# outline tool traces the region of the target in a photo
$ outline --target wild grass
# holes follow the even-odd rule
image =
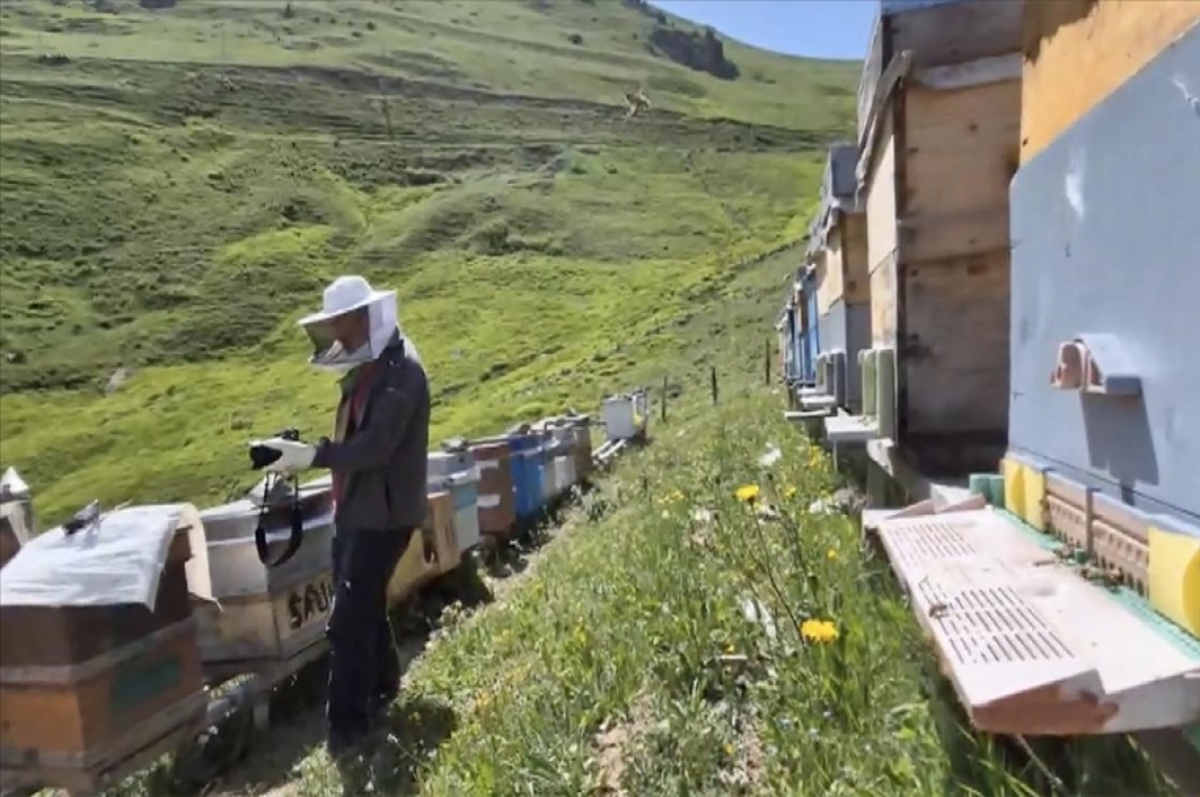
[[[972,795],[987,796],[1169,794],[1138,750],[1122,738],[1037,746],[1039,758],[1056,766],[1052,781],[1011,742],[970,733],[888,568],[861,544],[856,518],[808,511],[840,485],[827,456],[782,421],[777,397],[760,388],[745,390],[750,373],[735,378],[715,411],[703,390],[688,390],[670,409],[668,423],[652,422],[653,446],[621,464],[615,476],[585,498],[535,565],[500,592],[497,601],[468,615],[454,613],[408,674],[402,698],[391,711],[392,736],[359,767],[336,769],[319,748],[319,731],[288,758],[250,764],[220,793],[307,797],[342,794],[503,795]]]

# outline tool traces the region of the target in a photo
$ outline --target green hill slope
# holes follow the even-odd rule
[[[435,435],[478,433],[573,402],[589,408],[605,393],[641,378],[685,380],[717,357],[741,356],[723,344],[734,324],[763,322],[784,266],[733,268],[800,236],[813,201],[825,143],[849,126],[855,65],[784,58],[714,38],[635,2],[207,2],[203,0],[48,0],[4,3],[0,16],[0,450],[33,483],[42,517],[54,518],[88,500],[213,500],[243,473],[242,444],[247,437],[293,423],[312,436],[328,426],[334,386],[307,367],[294,318],[318,303],[322,285],[338,273],[357,272],[400,291],[402,321],[430,367],[435,393]],[[621,95],[641,83],[654,103],[650,112],[627,121]],[[723,73],[722,79],[672,59]]]

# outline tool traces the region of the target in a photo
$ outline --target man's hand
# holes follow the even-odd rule
[[[266,450],[267,459],[274,458],[264,466],[266,470],[278,473],[286,473],[304,470],[311,466],[315,453],[315,448],[307,444],[278,437],[270,439],[250,442],[253,459],[255,449]]]

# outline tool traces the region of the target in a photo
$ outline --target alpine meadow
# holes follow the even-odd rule
[[[788,58],[741,46],[635,1],[596,0],[464,2],[240,2],[228,0],[30,0],[0,7],[1,355],[0,435],[5,456],[36,489],[39,515],[52,521],[90,501],[217,501],[244,472],[244,444],[249,437],[294,425],[310,437],[328,431],[336,387],[309,367],[295,318],[316,305],[329,278],[352,272],[399,291],[402,323],[430,365],[436,437],[494,432],[514,419],[594,403],[609,392],[666,376],[679,383],[705,374],[714,357],[734,352],[740,328],[754,330],[753,352],[762,352],[761,324],[784,269],[763,270],[760,256],[801,239],[814,203],[826,141],[852,128],[856,64]],[[623,96],[642,87],[653,107],[628,120]]]

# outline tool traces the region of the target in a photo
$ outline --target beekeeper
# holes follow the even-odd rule
[[[314,344],[311,364],[343,375],[334,434],[314,445],[277,438],[255,443],[279,451],[281,456],[267,468],[279,472],[293,472],[311,467],[328,468],[332,473],[336,528],[333,540],[334,598],[326,633],[330,648],[327,712],[328,749],[335,758],[355,751],[373,729],[382,712],[398,697],[400,668],[387,613],[386,586],[414,532],[423,522],[426,510],[426,476],[430,398],[426,374],[416,349],[399,328],[395,291],[375,291],[361,275],[336,278],[324,291],[322,310],[299,321]]]

